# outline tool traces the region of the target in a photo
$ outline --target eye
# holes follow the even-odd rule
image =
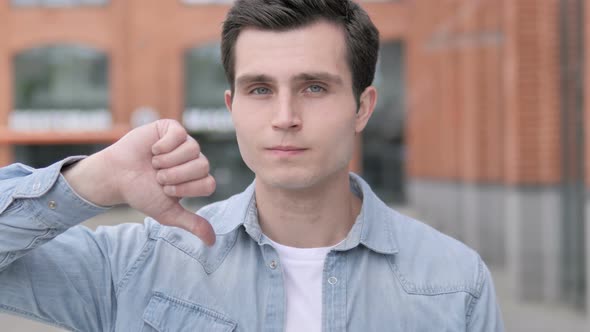
[[[314,85],[310,85],[305,91],[305,92],[316,93],[320,93],[326,91],[326,89],[319,85],[315,84]]]
[[[258,95],[263,95],[270,94],[271,92],[271,90],[269,88],[265,87],[256,87],[258,88],[254,88],[251,92],[251,94]]]

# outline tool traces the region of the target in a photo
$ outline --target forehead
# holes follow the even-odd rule
[[[327,72],[342,77],[344,81],[351,81],[351,75],[348,67],[345,34],[342,28],[329,22],[320,21],[310,25],[285,31],[275,31],[254,29],[250,28],[242,31],[237,40],[235,47],[235,77],[237,78],[243,75],[262,74],[278,78],[294,76],[306,72]]]

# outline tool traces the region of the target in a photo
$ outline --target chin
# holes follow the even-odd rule
[[[321,176],[315,175],[311,173],[304,172],[288,171],[283,172],[273,172],[273,174],[265,174],[257,173],[256,177],[266,185],[277,189],[290,190],[301,190],[309,188],[314,186],[318,181]]]
[[[256,178],[265,185],[276,189],[285,190],[298,191],[312,189],[320,185],[324,185],[328,182],[338,181],[339,178],[348,178],[348,172],[346,168],[330,172],[324,169],[316,170],[307,169],[289,170],[276,172],[256,173]]]

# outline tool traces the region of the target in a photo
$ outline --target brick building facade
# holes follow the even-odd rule
[[[221,4],[189,5],[190,1],[127,0],[123,1],[104,1],[105,5],[91,6],[73,6],[49,8],[42,6],[15,6],[9,1],[0,1],[0,74],[0,128],[0,164],[6,164],[13,160],[10,144],[30,144],[110,142],[121,136],[129,127],[132,111],[142,107],[147,107],[157,110],[161,117],[181,119],[184,110],[183,65],[184,54],[188,49],[219,40],[220,27],[229,5]],[[13,79],[12,60],[15,55],[36,47],[61,44],[72,44],[89,46],[107,54],[109,61],[110,112],[113,122],[112,128],[101,132],[68,133],[64,135],[56,132],[15,132],[8,127],[8,117],[13,108]],[[407,10],[405,4],[396,2],[382,3],[366,3],[367,8],[381,32],[383,40],[402,39],[406,32]],[[360,170],[359,157],[353,167]]]
[[[590,38],[590,24],[581,24],[590,18],[590,6],[582,6],[583,0],[410,0],[364,3],[385,41],[400,40],[406,45],[407,113],[406,127],[408,188],[410,202],[430,224],[476,248],[489,263],[508,267],[515,292],[525,299],[571,302],[581,307],[590,295],[582,295],[590,281],[589,263],[590,227],[585,227],[585,196],[576,191],[581,182],[582,192],[590,183],[582,174],[590,169],[589,137],[583,138],[583,128],[590,120],[583,95],[590,95],[590,87],[574,74],[589,78],[590,72],[578,51],[590,43],[579,38]],[[185,70],[183,60],[188,49],[218,41],[220,26],[228,6],[215,4],[189,5],[180,1],[132,0],[110,0],[106,5],[47,8],[38,6],[16,7],[5,1],[0,2],[0,165],[13,161],[13,144],[105,143],[114,141],[130,128],[133,111],[147,107],[157,110],[160,116],[181,119],[185,108]],[[90,132],[16,131],[8,126],[9,118],[14,107],[13,60],[15,56],[32,48],[62,44],[79,44],[92,47],[108,57],[109,110],[113,123],[110,129]],[[361,158],[357,156],[353,169],[360,169]],[[577,14],[579,21],[570,19]]]
[[[588,247],[590,240],[585,214],[584,171],[590,165],[583,128],[588,122],[583,89],[589,89],[584,83],[584,42],[580,37],[587,34],[588,25],[583,24],[590,8],[581,1],[537,0],[500,1],[484,0],[438,1],[418,0],[413,2],[409,40],[407,145],[410,150],[408,164],[410,200],[437,227],[475,247],[488,262],[507,266],[515,293],[523,298],[553,302],[565,301],[579,307],[584,307],[588,270]]]

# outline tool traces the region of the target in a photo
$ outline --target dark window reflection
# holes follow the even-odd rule
[[[405,94],[403,64],[403,44],[399,42],[388,42],[381,45],[379,62],[374,83],[379,92],[377,105],[373,115],[368,124],[363,136],[363,158],[364,176],[381,198],[389,202],[400,203],[405,201],[404,188],[404,171],[405,147],[403,130],[405,115]]]
[[[224,91],[229,88],[220,59],[219,43],[206,45],[188,50],[185,54],[185,109],[183,120],[185,126],[199,142],[204,153],[210,161],[212,174],[217,180],[217,190],[213,196],[200,200],[207,201],[212,201],[226,198],[244,189],[253,180],[254,176],[244,163],[240,155],[230,114],[227,110],[224,103]]]
[[[108,57],[103,53],[91,48],[71,45],[59,45],[30,49],[15,56],[13,60],[15,85],[14,95],[15,109],[20,110],[42,110],[53,109],[57,110],[72,109],[90,110],[97,109],[107,109],[109,102],[108,77]]]
[[[73,45],[55,45],[45,47],[30,49],[16,55],[13,59],[13,102],[13,111],[9,117],[9,127],[14,130],[28,132],[41,131],[45,132],[60,131],[91,131],[111,129],[111,116],[109,110],[108,59],[105,54],[92,48]],[[44,148],[31,145],[20,145],[15,147],[16,160],[33,165],[47,165],[58,160],[63,156],[79,154],[90,154],[96,151],[96,146],[80,145],[61,145]]]
[[[89,155],[104,149],[107,145],[99,144],[77,144],[75,145],[66,144],[62,145],[17,145],[13,147],[14,150],[15,162],[24,163],[32,167],[39,168],[46,167],[58,161],[70,156],[85,155]]]

